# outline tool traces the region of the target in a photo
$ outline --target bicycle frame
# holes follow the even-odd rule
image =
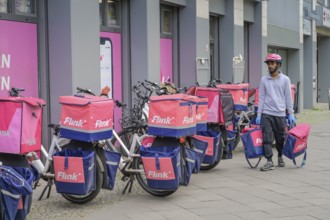
[[[138,157],[140,156],[139,154],[135,154],[136,148],[137,146],[141,146],[141,141],[146,137],[151,137],[151,136],[146,134],[141,136],[135,133],[133,136],[132,142],[129,151],[127,147],[120,138],[114,130],[113,131],[113,138],[115,138],[118,142],[119,143],[122,150],[125,151],[125,152],[128,157],[127,159],[124,159],[123,156],[121,158],[119,164],[119,168],[121,171],[125,171],[131,173],[139,172],[139,173],[144,171],[142,170],[125,169],[125,166],[127,162],[132,162],[132,161],[134,157]],[[117,151],[115,147],[111,142],[111,139],[107,139],[106,141],[111,148],[115,151]]]
[[[52,141],[48,151],[48,153],[42,144],[41,147],[41,155],[43,155],[46,159],[45,163],[38,163],[38,165],[37,169],[41,177],[50,178],[54,178],[55,176],[51,173],[47,171],[49,171],[52,159],[52,156],[57,148],[58,152],[59,151],[63,148],[60,147],[62,146],[69,142],[70,140],[65,138],[61,138],[54,134],[52,138]],[[27,155],[28,158],[34,155],[35,153],[36,152],[32,152],[28,154]],[[61,143],[61,141],[63,141],[66,143]]]

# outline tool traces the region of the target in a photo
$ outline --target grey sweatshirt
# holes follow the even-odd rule
[[[259,87],[259,97],[258,116],[260,117],[262,113],[263,113],[275,116],[286,116],[286,109],[290,115],[294,113],[291,93],[291,83],[289,77],[285,76],[281,71],[277,78],[273,80],[270,74],[262,77]]]

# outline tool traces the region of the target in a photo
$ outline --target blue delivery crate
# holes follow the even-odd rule
[[[55,183],[57,192],[67,194],[84,195],[96,189],[96,176],[95,151],[84,151],[80,149],[65,149],[58,152],[53,155],[53,159],[55,174]]]
[[[201,140],[207,142],[208,144],[202,163],[207,164],[214,164],[217,158],[217,156],[219,152],[220,147],[220,143],[221,133],[217,131],[207,130],[209,131],[200,132],[196,133],[199,135],[193,136],[199,140]]]
[[[6,166],[0,166],[0,210],[1,215],[0,219],[25,219],[29,211],[29,206],[31,202],[32,187],[31,187],[34,176],[32,172],[29,168],[14,168]]]
[[[179,183],[181,175],[180,164],[180,147],[178,146],[174,147],[162,146],[153,147],[155,146],[148,147],[140,146],[140,153],[143,164],[144,169],[147,180],[148,187],[158,190],[175,190],[179,187]]]
[[[113,189],[115,183],[116,177],[117,172],[119,163],[120,162],[121,154],[117,152],[115,152],[108,150],[104,150],[105,162],[106,178],[104,179],[102,188],[111,189]]]

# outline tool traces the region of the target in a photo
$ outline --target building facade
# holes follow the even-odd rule
[[[131,89],[134,84],[145,79],[159,83],[164,80],[172,82],[179,87],[189,87],[197,83],[204,85],[211,79],[219,79],[223,82],[249,82],[252,89],[258,87],[260,78],[267,73],[267,68],[263,61],[269,51],[279,53],[283,58],[282,70],[299,89],[298,110],[313,108],[316,102],[328,102],[328,98],[330,79],[328,58],[330,54],[330,0],[151,0],[0,0],[0,95],[5,96],[11,87],[24,87],[26,91],[24,95],[39,96],[47,101],[44,124],[59,121],[60,111],[59,96],[74,94],[77,86],[97,92],[106,86],[111,87],[111,97],[131,104]],[[121,109],[115,109],[115,119],[121,118]]]

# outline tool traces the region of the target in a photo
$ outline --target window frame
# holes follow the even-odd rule
[[[31,0],[33,5],[34,11],[34,13],[26,13],[16,12],[16,1],[18,0],[7,0],[7,12],[0,12],[0,20],[9,20],[22,22],[37,23],[38,21],[38,9],[37,4],[38,6],[38,0]]]
[[[167,6],[163,5],[161,5],[160,8],[160,33],[161,37],[173,38],[174,26],[173,21],[174,23],[174,16],[173,9]],[[164,31],[164,24],[165,26],[164,20],[164,16],[165,12],[169,12],[170,18],[169,24],[170,32]]]
[[[108,6],[109,0],[99,0],[99,7],[100,17],[103,20],[100,20],[100,30],[103,31],[117,32],[121,32],[122,26],[122,4],[120,0],[112,0],[117,3],[118,3],[118,7],[116,8],[116,12],[118,20],[117,24],[110,24],[109,26],[108,22],[109,18],[108,17],[108,11],[109,7]]]

